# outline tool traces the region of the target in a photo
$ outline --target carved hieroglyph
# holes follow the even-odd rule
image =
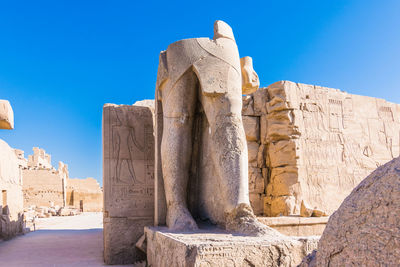
[[[310,255],[308,259],[304,260],[302,267],[310,266],[399,266],[400,258],[400,158],[396,158],[375,170],[359,184],[343,202],[337,211],[332,214],[319,243],[317,252]]]
[[[107,264],[114,264],[131,263],[135,260],[141,260],[145,257],[134,246],[143,233],[144,225],[153,225],[154,215],[154,157],[153,108],[144,106],[134,106],[106,104],[103,109],[103,154],[104,214],[104,257]]]
[[[247,57],[240,62],[238,49],[230,26],[220,20],[214,23],[214,39],[202,38],[184,39],[169,45],[166,51],[161,52],[157,80],[156,97],[158,102],[156,114],[157,132],[156,170],[157,180],[156,192],[165,191],[165,197],[157,194],[156,224],[165,223],[173,230],[191,230],[198,229],[193,217],[208,219],[233,231],[250,234],[265,234],[271,230],[257,221],[250,206],[248,183],[248,160],[246,139],[241,115],[242,103],[242,94],[254,92],[259,86],[258,77],[252,67],[251,58]]]
[[[286,267],[297,266],[305,255],[317,247],[318,237],[316,236],[298,238],[294,237],[280,236],[275,236],[251,237],[240,235],[234,235],[223,232],[217,229],[213,230],[204,230],[188,233],[182,233],[172,232],[164,227],[146,227],[145,231],[147,238],[147,262],[149,266],[165,267],[174,266],[189,267],[194,266],[198,267],[225,266],[261,266]]]
[[[287,81],[279,81],[266,88],[262,88],[244,100],[245,104],[243,114],[258,117],[260,122],[260,150],[266,145],[266,153],[264,157],[266,168],[260,168],[267,184],[264,211],[265,215],[272,216],[299,214],[302,201],[314,210],[321,214],[325,213],[330,214],[337,209],[341,202],[362,179],[379,166],[398,156],[400,152],[399,140],[400,134],[400,105],[388,102],[382,99],[349,94],[340,90],[317,86],[295,83]]]

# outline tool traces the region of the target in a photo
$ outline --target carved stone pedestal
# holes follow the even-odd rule
[[[178,233],[170,231],[165,227],[145,227],[145,232],[147,240],[147,256],[148,266],[158,267],[171,266],[193,267],[218,266],[220,267],[225,266],[239,267],[244,266],[297,266],[305,256],[317,247],[318,237],[297,238],[284,236],[279,234],[271,236],[259,237],[252,237],[233,234],[225,232],[219,229],[213,228],[186,233]]]

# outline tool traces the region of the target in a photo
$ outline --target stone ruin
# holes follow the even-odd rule
[[[321,238],[318,245],[318,249],[304,259],[300,266],[305,267],[330,266],[398,266],[400,261],[400,230],[399,226],[400,218],[400,156],[375,170],[358,185],[353,190],[346,198],[337,210],[333,213]]]
[[[94,211],[102,211],[103,203],[103,197],[102,190],[96,180],[92,178],[80,179],[71,179],[69,176],[68,165],[60,161],[57,169],[52,166],[50,155],[46,153],[44,149],[33,147],[34,154],[28,156],[28,160],[24,158],[23,152],[19,154],[19,158],[23,165],[22,169],[23,183],[24,207],[29,218],[38,217],[46,217],[60,215],[75,215],[81,212]]]
[[[9,239],[16,235],[24,232],[25,228],[23,213],[22,177],[22,172],[17,155],[18,155],[19,151],[12,148],[4,141],[0,139],[0,192],[1,190],[0,199],[0,239]],[[0,129],[8,129],[10,130],[14,128],[14,120],[12,107],[7,100],[0,100]]]
[[[335,89],[286,81],[279,81],[242,98],[242,118],[247,142],[248,158],[248,183],[250,203],[256,215],[269,217],[259,217],[259,221],[272,226],[274,220],[281,218],[300,223],[302,217],[330,215],[337,209],[342,201],[363,178],[377,167],[398,156],[400,152],[400,105],[374,98],[354,95]],[[131,263],[145,258],[144,252],[135,247],[136,241],[138,247],[145,250],[142,236],[144,226],[164,225],[166,212],[165,196],[160,171],[159,150],[161,137],[157,127],[163,122],[160,100],[154,102],[149,100],[131,105],[121,105],[105,104],[103,112],[103,152],[104,209],[104,261],[109,264]],[[300,263],[299,259],[315,248],[317,239],[298,239],[275,235],[265,239],[237,238],[219,233],[203,231],[190,235],[171,232],[162,228],[146,227],[147,247],[147,260],[157,266],[162,266],[175,260],[183,261],[183,267],[202,262],[211,264],[234,263],[236,258],[254,265],[277,262],[279,257],[283,266],[292,266]],[[274,245],[281,250],[277,254],[268,248]],[[265,244],[265,252],[254,249],[261,244]],[[187,205],[199,205],[191,200],[189,196]],[[245,256],[252,253],[259,256],[251,259]],[[262,258],[266,254],[270,255],[270,259]],[[327,221],[316,218],[322,224]]]

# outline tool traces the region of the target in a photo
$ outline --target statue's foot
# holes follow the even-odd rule
[[[167,224],[169,228],[175,231],[191,231],[199,229],[195,221],[186,207],[179,205],[176,206],[171,206],[168,208],[167,215]]]
[[[226,216],[226,230],[235,232],[246,235],[253,236],[278,235],[282,235],[279,232],[259,222],[254,214],[252,209],[250,205],[242,203],[240,204],[232,211]]]

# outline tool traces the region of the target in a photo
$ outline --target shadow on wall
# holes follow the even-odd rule
[[[0,216],[0,241],[1,239],[6,240],[8,240],[17,235],[20,234],[24,233],[25,225],[24,218],[23,214],[18,214],[18,218],[15,220],[11,220],[10,217],[10,212],[9,210],[8,205],[3,207],[1,205],[0,208],[1,212],[2,210],[2,214]]]

